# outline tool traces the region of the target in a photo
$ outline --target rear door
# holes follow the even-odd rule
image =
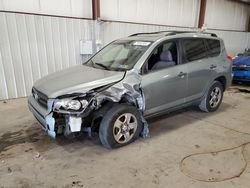
[[[227,61],[228,63],[227,58],[222,58],[221,43],[221,41],[217,39],[204,39],[205,42],[207,46],[208,50],[208,60],[210,64],[210,67],[209,67],[211,71],[210,74],[213,78],[217,76],[218,72],[217,72],[220,68],[220,66],[223,66],[223,62]],[[231,61],[230,64],[231,66]]]
[[[182,39],[182,43],[184,54],[185,61],[187,66],[188,82],[188,88],[186,100],[188,102],[201,98],[204,94],[205,90],[207,87],[211,77],[211,72],[215,70],[217,66],[213,64],[215,63],[208,57],[209,55],[208,49],[204,39],[200,38],[185,38],[187,39]]]

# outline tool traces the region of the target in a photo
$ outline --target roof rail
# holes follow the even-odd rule
[[[146,34],[157,34],[165,32],[170,32],[168,31],[159,31],[155,32],[147,32],[137,33],[130,35],[129,36],[129,37],[141,35]]]
[[[199,31],[168,31],[170,32],[166,34],[166,36],[170,35],[183,34],[187,33],[202,34],[211,35],[212,37],[216,37],[218,36],[214,33]]]
[[[207,34],[212,36],[213,37],[218,37],[217,34],[208,32],[200,32],[203,34]]]
[[[130,37],[135,36],[146,34],[155,34],[166,33],[165,37],[166,36],[167,36],[179,34],[191,33],[198,34],[205,34],[213,36],[211,37],[216,37],[218,36],[214,33],[199,31],[177,31],[169,30],[167,31],[163,31],[151,32],[145,33],[147,32],[143,33],[137,33],[130,35]]]

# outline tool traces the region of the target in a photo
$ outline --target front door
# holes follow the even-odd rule
[[[179,46],[177,41],[169,41],[165,42],[156,48],[151,55],[146,63],[147,67],[146,73],[142,77],[142,82],[141,82],[145,100],[145,108],[144,115],[147,116],[157,114],[163,111],[177,106],[185,103],[185,99],[187,92],[187,67],[185,64],[181,64],[180,59],[178,47]]]

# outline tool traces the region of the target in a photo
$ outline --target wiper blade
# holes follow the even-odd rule
[[[94,63],[94,64],[99,66],[105,69],[105,70],[109,70],[110,69],[106,66],[100,63]]]

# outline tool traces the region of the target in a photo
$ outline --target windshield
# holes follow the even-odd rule
[[[131,70],[139,59],[141,57],[151,44],[151,42],[145,41],[138,41],[130,40],[128,41],[116,41],[110,44],[104,48],[91,58],[85,65],[91,66],[96,68],[100,68],[108,70],[121,71]]]

